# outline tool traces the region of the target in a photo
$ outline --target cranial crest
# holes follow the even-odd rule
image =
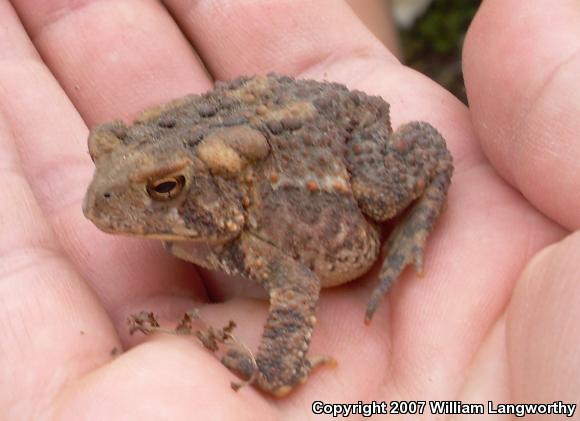
[[[99,125],[92,130],[89,136],[88,143],[88,147],[91,158],[95,161],[100,157],[109,153],[122,143],[122,139],[126,134],[127,128],[123,122],[119,120],[108,123]]]

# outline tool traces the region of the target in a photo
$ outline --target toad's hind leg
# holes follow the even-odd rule
[[[288,257],[274,247],[250,235],[244,242],[244,251],[248,275],[262,283],[270,293],[270,305],[269,312],[258,350],[254,358],[246,353],[231,349],[221,361],[233,371],[251,380],[262,390],[279,397],[286,395],[297,385],[303,383],[314,368],[321,365],[334,363],[334,359],[327,357],[306,357],[310,343],[312,331],[316,320],[315,314],[320,290],[320,282],[314,273],[299,262]]]
[[[423,256],[427,238],[444,206],[453,169],[452,160],[442,137],[431,125],[421,122],[413,122],[400,127],[396,132],[391,134],[381,127],[369,127],[354,134],[351,143],[349,159],[353,190],[363,212],[379,222],[393,217],[411,205],[407,213],[391,234],[385,245],[387,252],[379,277],[379,283],[372,294],[366,312],[365,323],[369,323],[381,299],[408,264],[413,264],[420,274],[423,270]],[[372,165],[367,165],[371,156]]]

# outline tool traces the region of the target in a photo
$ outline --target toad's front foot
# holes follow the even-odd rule
[[[309,374],[317,368],[326,365],[334,368],[337,364],[334,358],[327,356],[317,356],[307,357],[302,360],[301,364],[295,366],[293,370],[289,372],[277,368],[272,364],[273,360],[269,360],[262,358],[255,358],[246,348],[244,351],[237,349],[230,349],[222,359],[222,363],[234,373],[245,381],[241,383],[232,382],[232,388],[237,391],[241,387],[246,384],[255,384],[263,391],[271,394],[277,397],[281,397],[285,396],[293,390],[297,386],[305,382]],[[276,357],[273,359],[280,361],[283,359]]]
[[[329,357],[319,357],[309,358],[307,355],[316,318],[315,314],[320,290],[320,281],[311,269],[286,255],[280,250],[254,236],[247,236],[243,247],[249,277],[263,284],[270,296],[270,307],[259,347],[254,357],[247,349],[231,350],[222,360],[224,364],[263,391],[278,397],[286,395],[298,385],[304,382],[313,369],[324,364],[334,364],[334,360]]]

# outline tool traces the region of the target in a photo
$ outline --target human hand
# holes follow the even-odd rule
[[[108,419],[218,419],[295,418],[308,416],[312,401],[345,402],[380,400],[462,399],[467,402],[525,400],[571,400],[578,395],[579,362],[573,351],[580,335],[576,324],[580,294],[571,268],[580,249],[578,234],[547,250],[517,279],[529,259],[537,251],[578,227],[578,193],[571,188],[579,150],[573,142],[575,119],[556,120],[553,107],[567,101],[562,111],[574,115],[579,109],[577,92],[541,91],[549,107],[533,107],[536,125],[532,137],[511,121],[529,113],[528,88],[544,82],[547,69],[562,68],[560,76],[572,77],[574,64],[557,66],[571,55],[554,47],[556,33],[577,41],[578,12],[570,2],[552,3],[536,0],[526,9],[538,26],[525,25],[531,33],[551,35],[531,49],[506,50],[496,23],[484,20],[503,15],[502,31],[517,27],[518,1],[487,0],[466,44],[466,80],[473,113],[429,79],[399,65],[340,2],[165,1],[175,20],[156,1],[84,2],[12,0],[32,44],[7,0],[0,2],[0,156],[5,198],[0,206],[0,265],[3,338],[0,350],[0,408],[9,418]],[[334,355],[340,366],[315,372],[305,384],[284,400],[273,400],[248,387],[234,393],[228,386],[234,376],[192,339],[160,334],[138,340],[127,337],[126,316],[147,308],[169,319],[178,318],[183,310],[201,306],[202,316],[217,326],[232,318],[238,322],[237,336],[255,349],[268,304],[245,299],[199,305],[207,300],[204,280],[187,264],[170,257],[156,243],[115,237],[101,233],[82,217],[81,201],[94,169],[86,150],[87,126],[120,117],[128,119],[147,106],[211,87],[211,80],[269,71],[338,81],[390,101],[394,126],[412,120],[426,120],[442,131],[454,155],[456,169],[446,210],[430,238],[423,280],[408,271],[382,303],[369,328],[362,323],[373,278],[323,292],[310,354]],[[534,161],[537,180],[516,172],[513,153],[500,147],[506,132],[518,150],[518,166]],[[532,60],[540,46],[552,55],[542,68],[522,65],[514,79],[512,66]],[[475,132],[500,171],[529,201],[497,174],[482,153]],[[545,10],[561,19],[562,25],[540,32]],[[553,171],[554,129],[564,161]],[[500,89],[489,89],[489,75],[499,78]],[[549,153],[530,154],[547,144]],[[211,74],[205,74],[196,53]]]
[[[497,352],[502,358],[497,360],[503,367],[506,398],[516,402],[550,402],[558,400],[579,404],[580,388],[580,360],[576,351],[580,342],[580,265],[580,181],[580,144],[577,139],[580,128],[580,92],[578,78],[580,71],[580,10],[577,2],[537,0],[523,3],[516,0],[486,0],[471,27],[464,48],[464,72],[473,125],[483,149],[496,170],[541,213],[572,233],[562,240],[544,249],[530,262],[515,284],[510,301],[502,316],[507,322],[503,333],[505,344]]]

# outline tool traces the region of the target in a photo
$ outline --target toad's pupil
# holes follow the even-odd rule
[[[175,189],[176,185],[178,184],[174,181],[165,181],[155,186],[154,189],[157,193],[163,194],[168,193]]]

